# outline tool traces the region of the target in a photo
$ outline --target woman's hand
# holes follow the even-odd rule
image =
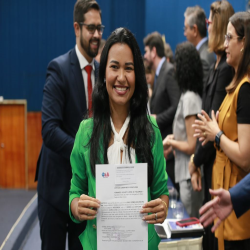
[[[168,147],[167,149],[164,149],[164,155],[165,159],[167,159],[169,154],[172,152],[172,147]]]
[[[192,163],[190,159],[188,167],[190,175],[192,178],[192,174],[196,171],[197,171],[197,167],[195,166],[193,162]]]
[[[171,153],[173,149],[171,143],[172,140],[174,140],[174,135],[172,134],[168,134],[170,135],[167,135],[165,139],[163,141],[164,155],[165,159],[167,159],[169,154]]]
[[[169,134],[169,136],[168,134],[164,140],[163,139],[163,144],[164,150],[167,150],[171,145],[171,140],[175,139],[174,138],[174,135],[173,134]]]
[[[193,128],[195,128],[195,132],[194,137],[199,138],[199,141],[203,141],[202,142],[203,147],[208,141],[214,141],[215,139],[216,134],[220,131],[220,129],[217,122],[219,112],[217,110],[216,118],[213,110],[212,111],[212,118],[211,120],[207,113],[203,110],[200,112],[203,114],[198,114],[198,118],[199,116],[200,120],[195,120],[195,124],[192,125]]]
[[[96,218],[97,210],[100,206],[100,201],[84,194],[79,197],[81,198],[76,198],[72,201],[71,206],[71,210],[75,218],[80,221],[87,220],[91,220],[95,218]]]
[[[194,172],[193,173],[191,177],[191,181],[192,185],[194,191],[200,191],[202,190],[202,186],[201,175],[200,168],[196,168],[198,169]]]
[[[167,209],[165,205],[161,199],[159,197],[158,199],[152,200],[149,202],[145,203],[140,213],[151,213],[153,214],[143,216],[143,220],[145,221],[149,224],[163,223],[166,217],[167,211],[166,211]]]

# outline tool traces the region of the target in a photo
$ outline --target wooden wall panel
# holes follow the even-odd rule
[[[0,188],[22,188],[35,189],[37,185],[34,181],[37,161],[40,151],[42,143],[41,128],[41,112],[26,112],[27,108],[26,101],[5,100],[7,101],[2,102],[0,106]]]
[[[39,155],[42,143],[41,126],[41,112],[28,112],[27,117],[27,135],[28,155],[28,188],[31,189],[35,189],[37,186],[37,182],[34,182],[35,177],[37,160]]]
[[[0,107],[0,187],[7,188],[26,188],[26,177],[27,173],[26,162],[27,159],[26,154],[26,109],[27,111],[26,101],[15,102],[11,103],[7,102],[1,104]]]

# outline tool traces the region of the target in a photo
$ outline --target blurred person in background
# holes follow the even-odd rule
[[[145,61],[144,59],[144,65],[145,69],[146,79],[148,85],[149,95],[149,103],[151,98],[153,91],[153,87],[154,83],[155,73],[152,68],[149,67]]]
[[[216,54],[216,61],[211,68],[203,91],[202,102],[202,109],[206,111],[210,115],[212,110],[217,111],[226,95],[226,88],[230,83],[233,77],[233,68],[227,64],[224,43],[227,26],[229,18],[234,14],[233,6],[227,1],[216,1],[211,4],[209,19],[207,19],[209,39],[209,50],[212,51]],[[211,200],[211,196],[209,190],[212,184],[212,170],[216,152],[213,142],[209,142],[203,147],[198,141],[194,155],[191,156],[189,166],[193,189],[200,192],[202,188],[205,195],[204,202],[207,202]],[[213,250],[215,244],[216,246],[214,235],[211,231],[211,228],[206,228],[203,243],[203,250]],[[201,184],[201,173],[200,168],[203,164],[204,180],[204,185]]]
[[[101,39],[98,52],[97,57],[96,55],[95,60],[99,63],[100,63],[100,59],[102,51],[106,41],[105,39]]]
[[[185,12],[184,15],[185,18],[184,23],[184,34],[188,41],[192,43],[196,48],[199,52],[202,63],[203,69],[203,84],[207,83],[206,82],[208,73],[211,66],[214,62],[215,58],[214,54],[208,51],[208,40],[206,36],[207,34],[206,25],[205,20],[206,22],[206,18],[205,11],[199,6],[195,6],[193,7],[188,7]]]
[[[203,199],[203,193],[194,191],[192,187],[191,180],[188,167],[190,155],[194,153],[196,144],[196,138],[193,137],[194,130],[192,126],[197,116],[201,111],[201,106],[202,100],[201,100],[203,81],[202,64],[197,49],[189,42],[185,42],[178,45],[177,46],[175,54],[176,77],[181,93],[181,95],[175,116],[173,126],[173,134],[169,134],[163,141],[164,151],[165,156],[169,154],[169,149],[173,149],[175,152],[175,182],[179,183],[180,191],[180,198],[184,205],[190,217],[199,217],[199,210],[202,205]]]
[[[175,78],[174,67],[171,63],[167,62],[165,55],[164,47],[164,43],[161,35],[157,32],[153,32],[143,39],[143,43],[144,41],[145,51],[144,58],[147,66],[153,69],[155,73],[155,76],[153,92],[150,102],[150,111],[152,116],[156,118],[157,123],[161,132],[162,138],[165,138],[168,134],[172,134],[172,126],[180,95],[179,88]],[[175,183],[174,170],[174,158],[173,154],[169,154],[166,160],[166,164],[167,172],[170,178],[173,182],[177,190],[179,189],[177,183]]]
[[[213,167],[212,178],[212,188],[217,189],[221,188],[228,190],[234,186],[250,172],[250,112],[250,50],[250,12],[238,12],[229,18],[224,44],[227,57],[226,62],[233,67],[235,74],[232,81],[226,89],[227,94],[217,113],[212,111],[211,119],[205,111],[198,115],[201,120],[196,120],[194,125],[195,131],[194,136],[198,138],[204,146],[208,141],[215,142],[216,150],[216,156]],[[250,210],[237,219],[235,212],[232,212],[218,228],[215,232],[215,235],[218,240],[218,246],[219,250],[226,249],[235,250],[241,249],[245,250],[250,249]]]
[[[164,48],[165,54],[167,61],[173,64],[174,62],[174,57],[173,52],[169,44],[165,42],[164,44]]]

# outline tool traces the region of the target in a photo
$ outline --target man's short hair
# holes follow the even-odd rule
[[[206,37],[207,32],[206,25],[206,15],[204,9],[197,5],[197,6],[192,7],[188,7],[185,12],[184,15],[184,16],[187,20],[188,24],[190,27],[191,29],[196,23],[197,27],[197,28],[201,37]]]
[[[154,32],[148,35],[143,39],[144,45],[144,46],[148,46],[150,49],[151,51],[154,46],[156,48],[156,52],[159,57],[161,58],[165,56],[164,49],[164,44],[162,38],[162,37],[158,32]]]
[[[94,9],[98,11],[99,11],[101,17],[101,10],[98,4],[95,0],[77,0],[74,7],[74,22],[80,23],[85,21],[85,15],[90,9]]]

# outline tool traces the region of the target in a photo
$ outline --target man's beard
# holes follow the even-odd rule
[[[95,38],[90,39],[88,44],[84,43],[82,36],[80,36],[80,42],[81,46],[85,52],[86,52],[88,56],[92,58],[96,57],[96,56],[98,53],[100,42],[100,40]],[[97,41],[98,43],[97,49],[95,50],[91,50],[90,43],[94,41]]]

